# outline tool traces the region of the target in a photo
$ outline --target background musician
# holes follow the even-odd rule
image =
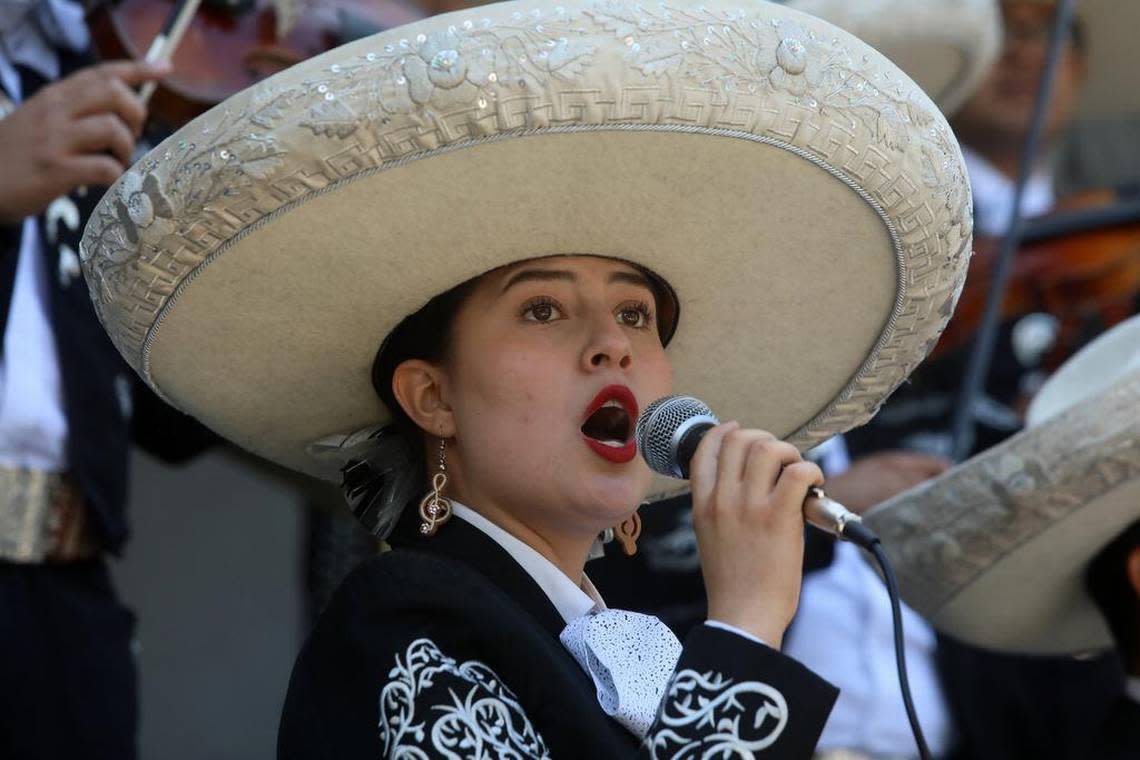
[[[165,67],[125,61],[95,64],[81,6],[62,0],[0,2],[0,326],[3,353],[0,368],[0,646],[0,756],[7,758],[134,758],[137,715],[132,613],[115,596],[104,556],[120,552],[129,533],[125,512],[128,455],[132,429],[172,460],[188,455],[205,442],[192,424],[149,395],[135,393],[134,380],[95,317],[77,253],[82,228],[103,187],[117,179],[128,166],[147,113],[133,88],[168,73]],[[140,199],[127,199],[125,213],[139,213]]]

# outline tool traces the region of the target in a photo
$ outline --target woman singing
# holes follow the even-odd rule
[[[442,472],[452,515],[442,526],[407,507],[389,539],[394,548],[351,577],[323,619],[296,667],[283,721],[280,747],[285,757],[370,755],[401,756],[415,747],[428,755],[613,757],[633,753],[642,737],[668,757],[681,748],[759,747],[777,741],[792,756],[809,754],[837,692],[777,650],[799,594],[804,502],[808,487],[823,483],[819,469],[770,434],[727,422],[706,435],[692,464],[695,513],[709,591],[710,624],[692,634],[681,649],[665,626],[645,616],[593,614],[606,608],[583,571],[598,534],[630,517],[649,489],[650,473],[631,440],[638,410],[671,390],[671,369],[662,340],[675,326],[657,321],[670,294],[638,267],[610,258],[558,256],[506,265],[441,296],[397,327],[378,357],[375,377],[380,396],[395,413],[385,457],[361,469],[402,461],[415,475],[388,472],[384,482],[420,484]],[[709,713],[715,725],[679,719],[702,700],[716,700],[722,690],[733,697]],[[740,724],[740,734],[724,735],[723,718]],[[655,721],[666,688],[671,704]],[[599,648],[575,659],[575,648]],[[369,498],[403,500],[380,492]]]
[[[953,307],[970,247],[969,196],[957,147],[937,108],[874,49],[816,19],[772,4],[723,0],[642,5],[579,1],[508,3],[442,16],[352,43],[284,72],[208,113],[160,146],[108,194],[85,235],[83,258],[103,323],[130,364],[166,398],[248,449],[298,470],[341,480],[353,512],[390,548],[347,578],[299,655],[278,735],[281,758],[809,757],[837,691],[779,650],[799,594],[804,497],[823,477],[798,451],[867,419],[929,349]],[[674,390],[700,396],[725,418],[758,421],[766,430],[728,421],[706,434],[691,463],[694,513],[710,617],[681,643],[655,618],[607,608],[587,577],[586,561],[612,532],[633,548],[639,503],[678,486],[652,476],[633,443],[639,410]]]

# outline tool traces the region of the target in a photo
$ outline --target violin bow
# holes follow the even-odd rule
[[[974,446],[976,435],[974,412],[977,401],[984,391],[992,360],[1000,321],[1000,306],[1009,282],[1014,257],[1024,234],[1025,220],[1021,212],[1022,199],[1039,150],[1041,137],[1055,78],[1057,66],[1074,13],[1074,0],[1058,0],[1051,29],[1045,66],[1038,86],[1030,129],[1022,152],[1010,215],[993,270],[980,327],[963,376],[951,429],[954,462],[960,462],[967,458]]]
[[[155,37],[144,59],[147,63],[169,62],[189,25],[202,0],[181,0],[178,6],[169,14],[163,27]],[[152,80],[145,83],[139,91],[139,96],[145,106],[157,87],[157,82]]]

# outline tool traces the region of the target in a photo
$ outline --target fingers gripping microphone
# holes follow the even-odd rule
[[[656,400],[643,411],[636,424],[636,438],[639,450],[651,469],[663,475],[683,479],[688,479],[690,461],[705,433],[720,422],[709,407],[699,400],[689,396],[673,395]],[[803,506],[805,520],[815,526],[842,539],[864,546],[878,540],[862,523],[861,518],[842,505],[828,498],[822,489],[813,486]]]
[[[688,478],[690,461],[701,439],[708,430],[718,424],[718,419],[709,407],[695,398],[684,396],[668,396],[651,403],[639,417],[636,427],[636,438],[639,449],[652,470],[676,478]],[[896,662],[904,705],[921,758],[927,760],[931,757],[913,703],[906,668],[903,622],[897,580],[879,538],[863,524],[860,517],[826,496],[821,488],[811,488],[803,505],[804,519],[814,526],[859,546],[870,552],[881,567],[891,603]]]

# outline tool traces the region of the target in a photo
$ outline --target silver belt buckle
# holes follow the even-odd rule
[[[43,561],[49,548],[50,533],[48,524],[50,511],[60,474],[27,468],[14,468],[0,467],[0,559],[21,563],[35,563]]]

